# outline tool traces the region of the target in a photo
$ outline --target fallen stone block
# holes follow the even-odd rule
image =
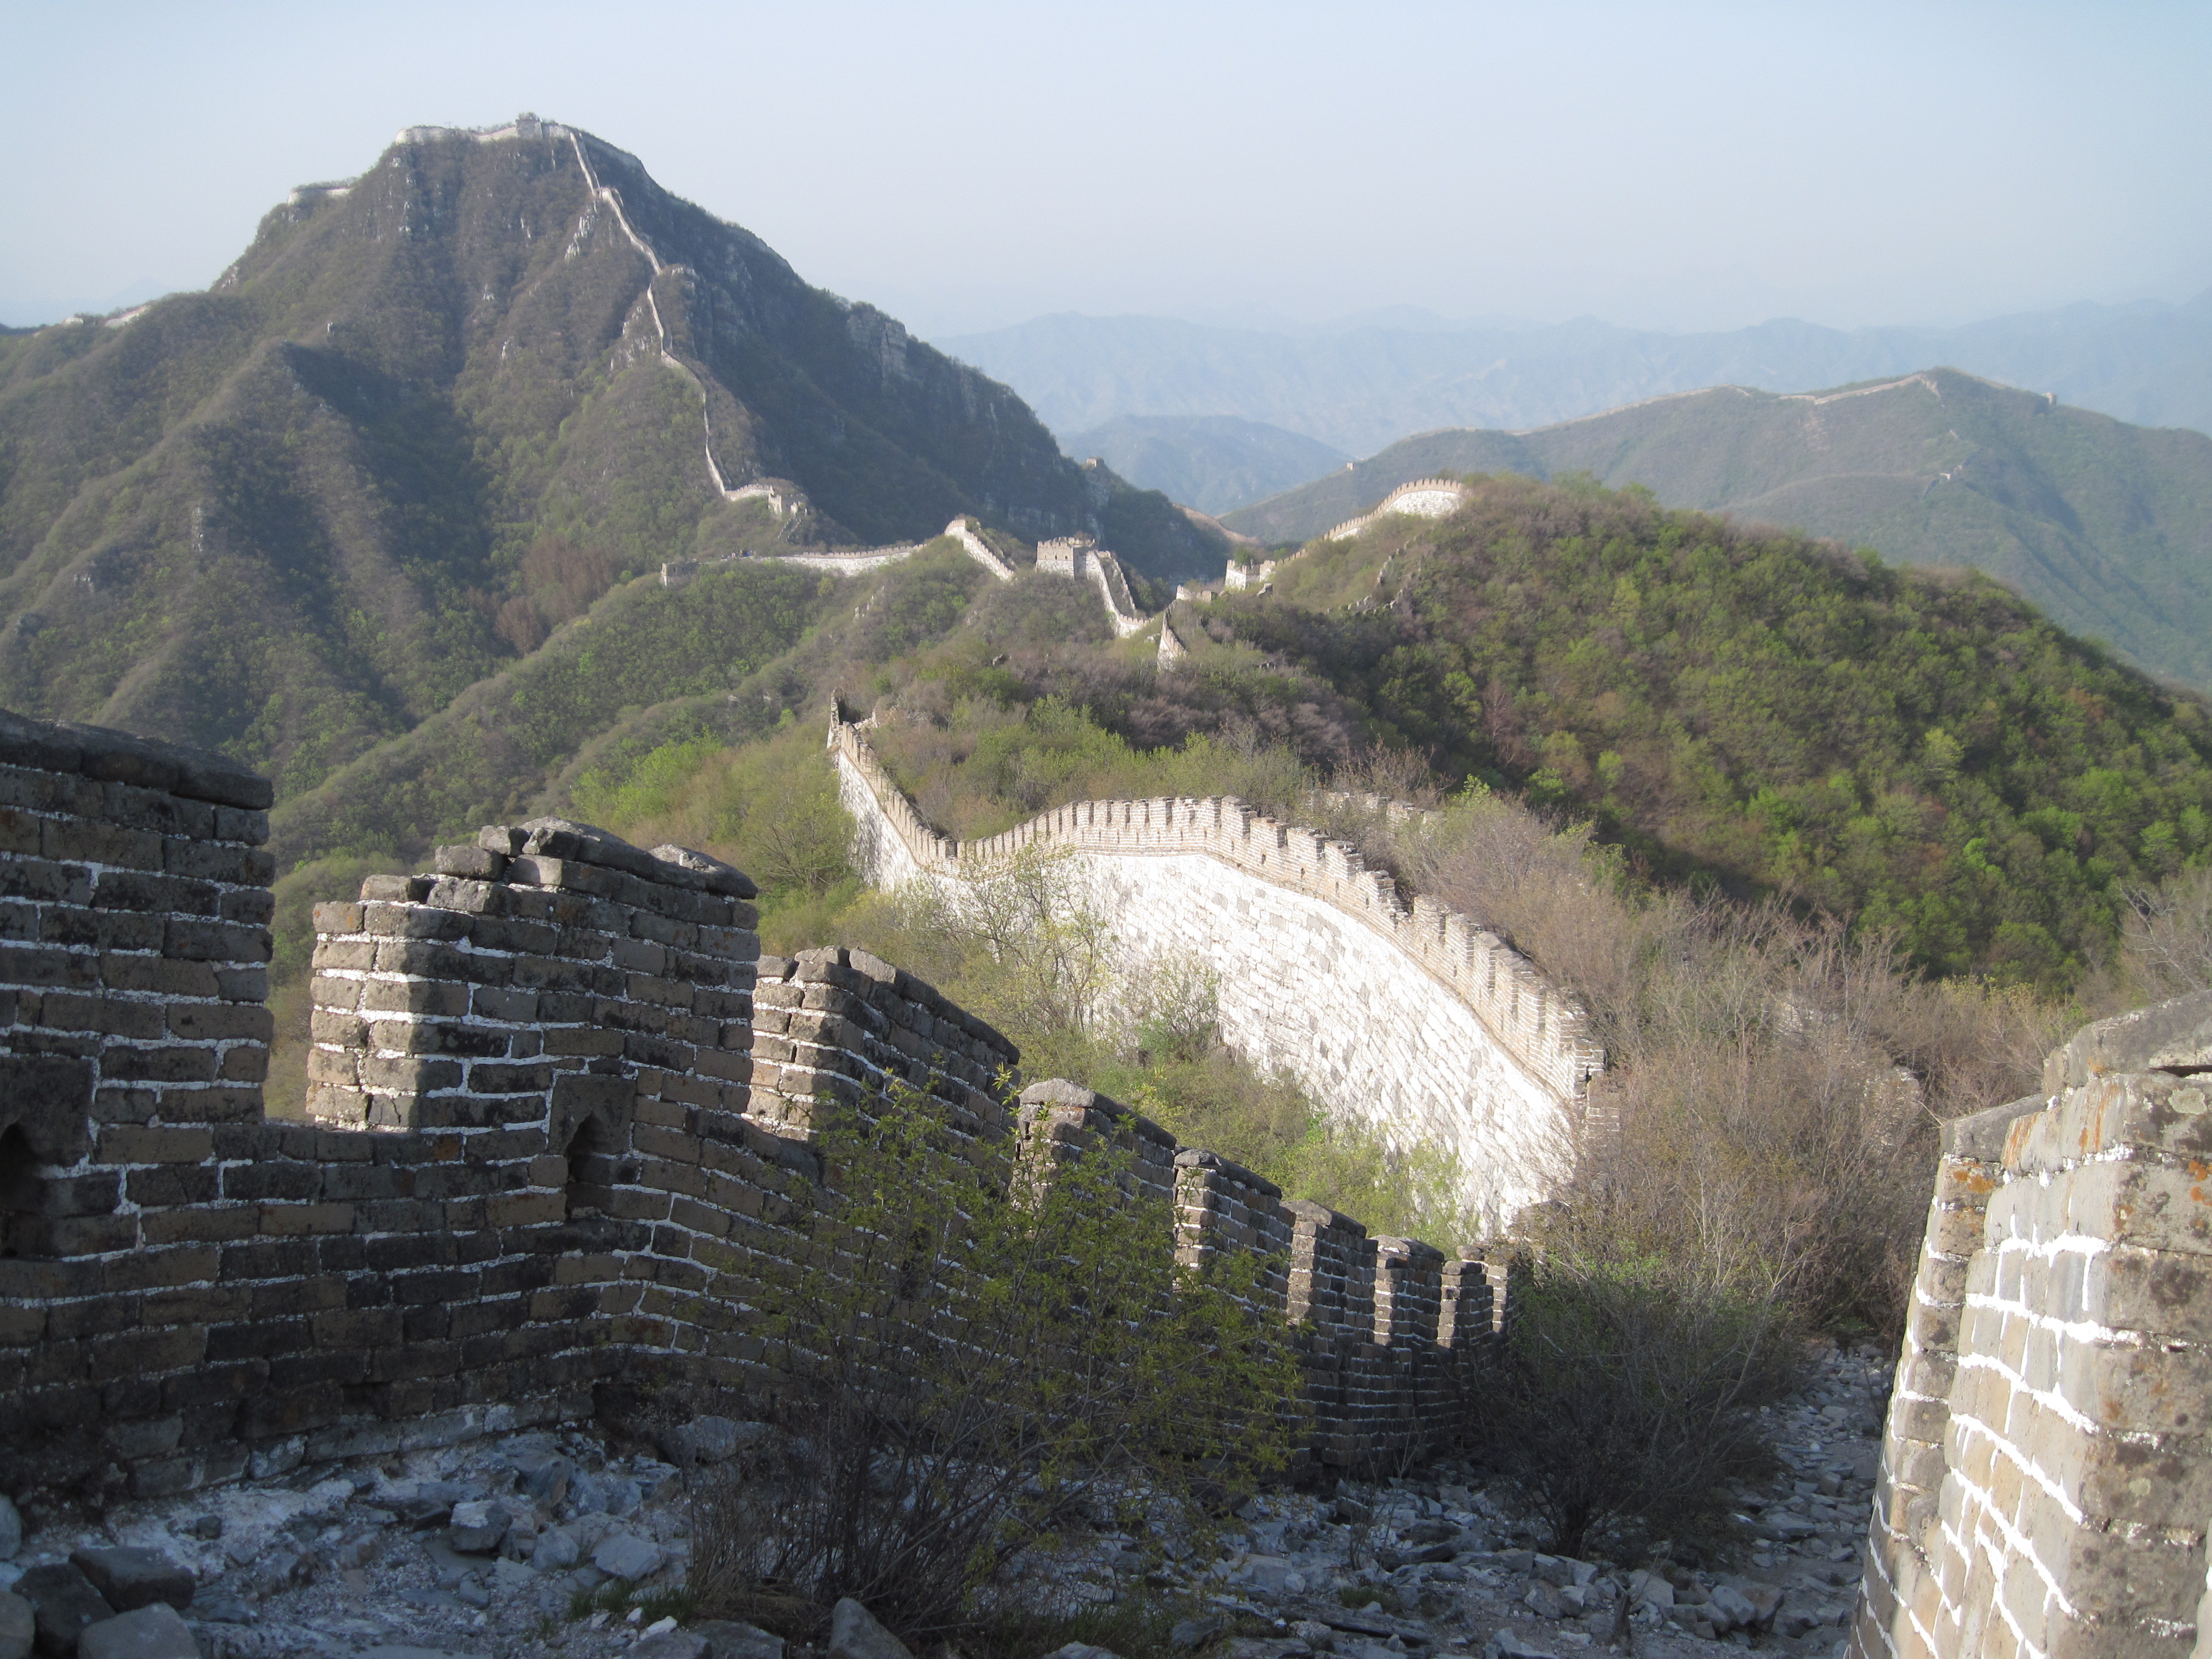
[[[156,1601],[87,1627],[77,1639],[77,1659],[200,1659],[199,1650],[190,1628],[174,1607],[163,1601]]]
[[[17,1582],[15,1593],[30,1603],[34,1612],[36,1650],[46,1659],[63,1659],[76,1653],[80,1635],[87,1626],[114,1617],[114,1611],[76,1565],[64,1563],[32,1567]]]
[[[742,1425],[725,1417],[706,1415],[665,1430],[655,1439],[661,1454],[678,1468],[720,1463],[733,1456],[758,1436],[741,1436],[740,1429],[759,1431],[763,1425],[750,1424]]]
[[[1749,1626],[1758,1620],[1758,1612],[1753,1603],[1740,1591],[1725,1585],[1715,1587],[1709,1595],[1705,1610],[1716,1632],[1723,1634],[1731,1630]]]
[[[156,1550],[139,1547],[81,1548],[71,1553],[70,1560],[117,1613],[127,1613],[161,1601],[179,1611],[191,1604],[196,1582],[191,1571]]]
[[[503,1506],[489,1500],[477,1500],[454,1504],[446,1534],[447,1546],[456,1553],[463,1554],[489,1554],[498,1548],[512,1526],[512,1516]]]

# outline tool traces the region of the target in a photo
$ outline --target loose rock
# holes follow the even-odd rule
[[[656,1438],[662,1455],[678,1468],[725,1462],[741,1449],[740,1425],[726,1418],[711,1415],[696,1418],[688,1423],[665,1430]],[[747,1429],[760,1425],[746,1425]]]
[[[833,1611],[828,1652],[831,1659],[914,1659],[910,1650],[856,1601],[848,1597],[838,1601]]]
[[[709,1642],[695,1632],[672,1629],[645,1636],[629,1650],[629,1659],[704,1659],[709,1651]]]
[[[592,1565],[611,1577],[636,1582],[647,1579],[659,1571],[665,1558],[659,1546],[630,1534],[617,1533],[607,1536],[593,1552]]]
[[[555,1528],[540,1534],[534,1545],[532,1554],[532,1565],[541,1572],[562,1571],[574,1566],[581,1554],[576,1536],[567,1528]]]
[[[512,1526],[512,1516],[503,1506],[486,1499],[454,1504],[446,1534],[447,1546],[459,1554],[488,1554],[496,1550]]]
[[[4,1495],[0,1495],[0,1561],[12,1561],[20,1550],[23,1535],[23,1525],[20,1514],[13,1502]]]
[[[30,1602],[34,1611],[37,1650],[49,1659],[60,1659],[75,1653],[82,1630],[114,1616],[114,1611],[76,1567],[64,1563],[31,1567],[16,1583],[15,1593]]]
[[[128,1613],[161,1601],[179,1611],[191,1604],[195,1589],[194,1577],[189,1570],[155,1550],[140,1547],[81,1548],[71,1553],[70,1560],[117,1613]]]
[[[201,1659],[191,1631],[176,1609],[164,1601],[156,1601],[86,1628],[77,1640],[77,1659]]]
[[[738,1621],[717,1620],[702,1622],[694,1628],[708,1643],[711,1659],[784,1659],[785,1639],[751,1625]]]
[[[0,1591],[0,1659],[27,1659],[33,1650],[36,1629],[34,1611],[28,1601],[11,1592]]]

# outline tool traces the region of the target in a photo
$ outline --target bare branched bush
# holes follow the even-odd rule
[[[1591,1261],[1555,1250],[1520,1285],[1513,1336],[1469,1418],[1474,1452],[1514,1482],[1549,1527],[1553,1550],[1577,1557],[1600,1542],[1623,1557],[1654,1535],[1694,1536],[1721,1519],[1717,1486],[1766,1472],[1772,1458],[1756,1409],[1780,1395],[1795,1378],[1797,1331],[1782,1307],[1686,1276],[1654,1258]]]
[[[1137,1181],[1127,1153],[1104,1144],[1076,1153],[988,1128],[928,1095],[896,1086],[862,1118],[824,1132],[825,1184],[799,1206],[789,1265],[764,1267],[765,1361],[775,1374],[771,1436],[705,1500],[691,1585],[703,1610],[772,1618],[794,1634],[810,1634],[839,1598],[852,1595],[911,1640],[950,1637],[983,1613],[1014,1560],[1077,1518],[1113,1522],[1158,1540],[1204,1533],[1207,1504],[1282,1468],[1297,1433],[1297,1370],[1285,1330],[1257,1296],[1259,1257],[1218,1256],[1202,1271],[1177,1265],[1172,1204]]]
[[[2025,991],[1926,981],[1906,970],[1891,936],[1796,915],[1782,904],[1638,888],[1583,826],[1559,830],[1516,803],[1477,789],[1419,826],[1398,829],[1393,853],[1411,884],[1498,930],[1583,1003],[1608,1065],[1592,1092],[1594,1132],[1550,1225],[1589,1260],[1619,1252],[1673,1261],[1699,1281],[1789,1304],[1810,1322],[1895,1333],[1925,1212],[1936,1125],[2032,1087],[2043,1054],[2078,1015]]]
[[[2212,988],[2212,868],[2183,872],[2155,889],[2138,889],[2130,894],[2130,910],[2124,921],[2120,971],[2150,1000],[2172,997]]]

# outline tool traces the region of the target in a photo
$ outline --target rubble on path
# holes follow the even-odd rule
[[[112,1509],[99,1526],[33,1513],[0,1570],[0,1659],[23,1659],[35,1620],[46,1659],[175,1659],[179,1632],[209,1659],[787,1659],[781,1638],[744,1624],[676,1621],[691,1549],[688,1474],[651,1453],[617,1450],[593,1431],[576,1429],[310,1470]],[[1213,1560],[1113,1529],[1063,1539],[1016,1562],[1018,1587],[1040,1602],[1066,1607],[1146,1595],[1180,1599],[1195,1610],[1174,1626],[1170,1645],[1198,1659],[1529,1659],[1632,1650],[1644,1659],[1696,1659],[1729,1646],[1822,1659],[1839,1650],[1857,1578],[1890,1366],[1870,1354],[1827,1354],[1794,1401],[1771,1413],[1781,1470],[1763,1489],[1733,1492],[1741,1543],[1728,1560],[1610,1563],[1557,1558],[1504,1487],[1449,1463],[1382,1482],[1341,1481],[1330,1493],[1271,1491],[1240,1506]],[[757,1428],[708,1418],[659,1440],[694,1470],[726,1457]],[[831,1651],[871,1659],[896,1644],[857,1604],[842,1616]],[[15,1512],[0,1499],[0,1548],[12,1540]],[[817,1659],[795,1643],[788,1659]]]

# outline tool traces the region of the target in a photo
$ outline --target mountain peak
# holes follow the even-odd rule
[[[92,720],[221,748],[301,787],[369,744],[412,726],[624,578],[668,561],[781,547],[918,541],[961,515],[1029,538],[1102,534],[1138,573],[1175,579],[1212,568],[1216,547],[1166,501],[1076,465],[1014,392],[919,341],[888,315],[811,287],[761,239],[660,188],[637,158],[579,129],[527,114],[496,128],[408,127],[367,173],[299,187],[265,215],[252,244],[210,291],[159,300],[120,328],[48,328],[0,341],[0,701],[32,713]]]

